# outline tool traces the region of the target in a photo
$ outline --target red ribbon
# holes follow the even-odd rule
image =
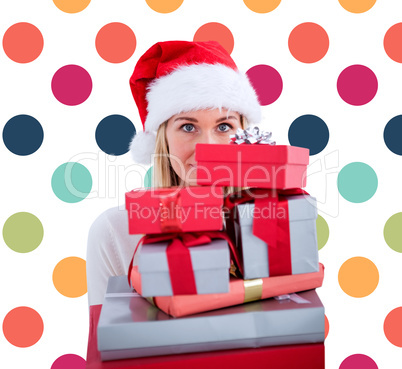
[[[253,234],[265,242],[268,248],[268,257],[269,275],[274,276],[292,274],[291,255],[289,221],[288,202],[285,196],[304,194],[309,194],[301,189],[278,190],[266,189],[247,189],[234,194],[239,197],[234,199],[233,194],[225,198],[225,206],[230,210],[235,206],[248,201],[254,201],[255,206],[253,224]],[[263,216],[264,209],[271,211],[268,217]]]
[[[166,251],[173,294],[175,295],[192,294],[197,294],[194,272],[192,265],[190,252],[187,247],[199,246],[210,243],[214,239],[223,239],[228,242],[232,256],[236,264],[239,265],[239,263],[235,248],[227,234],[220,231],[211,231],[207,232],[186,232],[170,233],[154,235],[146,235],[141,238],[136,247],[131,261],[129,266],[128,277],[129,284],[131,285],[130,280],[134,256],[141,244],[149,244],[164,241],[171,241],[168,245]]]
[[[160,198],[160,221],[161,229],[162,233],[167,232],[182,232],[181,216],[178,216],[177,212],[181,211],[181,201],[180,192],[176,192],[174,196],[173,195],[165,196]]]

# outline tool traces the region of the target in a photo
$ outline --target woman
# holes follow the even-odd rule
[[[235,133],[238,128],[245,128],[247,123],[258,124],[261,118],[260,107],[257,96],[246,75],[238,71],[234,62],[224,48],[214,41],[202,42],[170,41],[156,43],[140,58],[130,79],[131,90],[138,108],[144,130],[133,137],[130,148],[133,159],[140,164],[153,164],[154,178],[153,187],[188,186],[196,185],[196,176],[195,147],[196,143],[224,144],[229,143],[229,136]],[[87,255],[87,275],[88,297],[90,305],[102,304],[109,276],[126,275],[134,248],[142,235],[128,235],[128,213],[115,207],[106,211],[97,218],[89,231]]]

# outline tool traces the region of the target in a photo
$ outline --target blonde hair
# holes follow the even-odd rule
[[[179,176],[177,175],[172,166],[169,157],[169,152],[166,135],[166,129],[168,121],[166,121],[160,125],[156,137],[156,141],[154,157],[153,178],[152,183],[154,187],[161,187],[182,186],[183,182]],[[238,187],[226,186],[224,189],[224,194],[235,192],[243,188]],[[248,121],[242,114],[240,117],[240,123],[243,130],[248,127]]]

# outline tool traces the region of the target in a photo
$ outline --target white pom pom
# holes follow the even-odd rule
[[[156,136],[156,132],[151,132],[147,131],[145,132],[139,132],[135,135],[130,144],[130,152],[133,159],[136,163],[140,164],[144,164],[148,165],[151,164],[151,156],[154,152],[155,148]]]

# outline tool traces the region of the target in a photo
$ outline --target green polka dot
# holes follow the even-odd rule
[[[44,233],[42,224],[36,216],[27,212],[20,212],[14,214],[7,219],[3,227],[3,239],[9,248],[16,252],[27,253],[36,249],[42,241]]]
[[[319,215],[318,216],[316,222],[317,234],[317,238],[318,248],[319,250],[323,248],[327,242],[329,237],[329,228],[327,223],[324,218]]]
[[[151,166],[147,171],[145,175],[144,182],[144,187],[152,187],[152,180],[153,170],[153,166]]]
[[[391,249],[398,252],[402,252],[402,213],[400,212],[391,216],[387,221],[384,227],[384,237],[385,241]]]
[[[360,162],[354,162],[344,166],[339,173],[337,182],[339,193],[348,201],[355,203],[361,203],[370,199],[376,192],[378,185],[378,180],[375,171],[367,164]]]
[[[51,181],[53,191],[58,198],[63,201],[69,203],[75,203],[84,200],[90,192],[92,187],[92,178],[90,173],[86,167],[81,164],[74,162],[68,162],[59,166],[54,172]]]

